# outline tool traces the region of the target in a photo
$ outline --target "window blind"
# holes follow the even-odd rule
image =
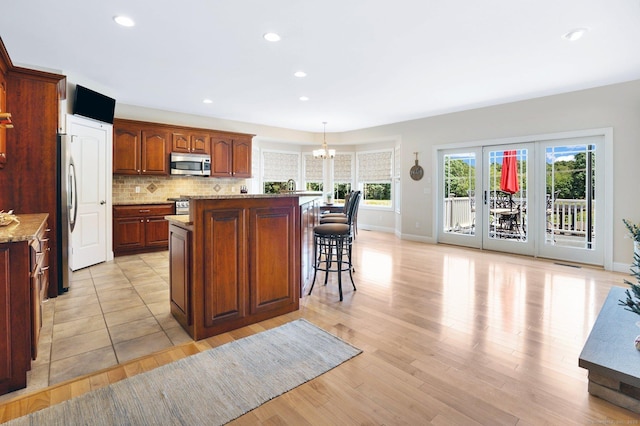
[[[304,170],[305,182],[322,183],[323,181],[323,160],[320,158],[314,158],[312,154],[304,154]]]
[[[386,151],[357,153],[358,165],[358,182],[390,182],[392,175],[392,150]]]
[[[299,163],[300,153],[295,153],[264,151],[263,154],[263,181],[268,182],[284,182],[290,179],[297,179],[299,175]]]
[[[334,183],[352,183],[353,181],[352,159],[353,155],[351,154],[337,154],[334,158]]]

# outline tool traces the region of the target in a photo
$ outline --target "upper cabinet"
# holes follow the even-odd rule
[[[7,92],[6,87],[6,79],[5,75],[7,67],[6,60],[1,54],[0,57],[0,114],[7,114],[6,97]],[[0,168],[3,168],[6,162],[6,125],[2,125],[2,116],[0,116]]]
[[[136,175],[169,175],[168,159],[169,147],[169,131],[161,127],[143,126],[133,123],[125,123],[115,120],[113,129],[114,133],[113,144],[113,174]]]
[[[226,177],[251,178],[252,134],[224,132],[214,130],[180,127],[157,123],[152,123],[121,119],[115,119],[113,127],[113,173],[124,175],[169,175],[169,154],[173,152],[207,154],[211,154],[212,172],[211,177]]]
[[[250,136],[242,135],[233,136],[214,135],[211,142],[212,164],[211,176],[220,177],[251,178],[251,160],[252,144]]]
[[[210,153],[210,142],[209,144],[210,137],[208,133],[193,133],[178,131],[174,131],[172,134],[172,152],[208,154]]]

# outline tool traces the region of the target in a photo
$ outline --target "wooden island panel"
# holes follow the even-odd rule
[[[299,309],[300,285],[300,211],[297,196],[261,196],[250,195],[213,198],[194,198],[190,200],[191,257],[189,263],[188,303],[182,303],[178,300],[172,302],[172,312],[193,338],[198,340],[293,311]],[[190,322],[185,320],[189,315],[184,315],[178,305],[189,306]]]

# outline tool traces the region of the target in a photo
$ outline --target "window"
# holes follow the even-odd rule
[[[300,154],[292,152],[263,151],[263,177],[262,177],[264,193],[277,193],[287,188],[287,181],[290,179],[298,180],[300,174],[299,172]]]
[[[337,154],[334,158],[334,200],[339,203],[345,200],[345,195],[352,190],[353,176],[353,154],[343,154]]]
[[[304,173],[305,189],[311,191],[323,191],[323,166],[324,161],[318,158],[314,158],[312,154],[308,153],[309,154],[304,154]]]
[[[369,206],[391,208],[392,204],[391,194],[393,162],[393,150],[383,150],[379,151],[363,152],[357,154],[357,166],[358,184],[363,194],[362,200],[363,206]]]

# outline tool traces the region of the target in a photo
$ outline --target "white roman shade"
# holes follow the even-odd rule
[[[358,181],[365,183],[376,183],[391,182],[393,164],[392,163],[392,150],[387,151],[367,152],[359,153],[357,154],[358,164]]]
[[[268,151],[263,151],[263,182],[285,182],[290,179],[297,179],[299,175],[299,162],[300,154],[296,153],[292,153]]]
[[[313,154],[304,154],[304,174],[306,182],[319,183],[323,183],[323,159],[319,158],[314,158]]]
[[[353,178],[352,161],[353,155],[351,154],[337,154],[334,158],[334,183],[353,183]]]

